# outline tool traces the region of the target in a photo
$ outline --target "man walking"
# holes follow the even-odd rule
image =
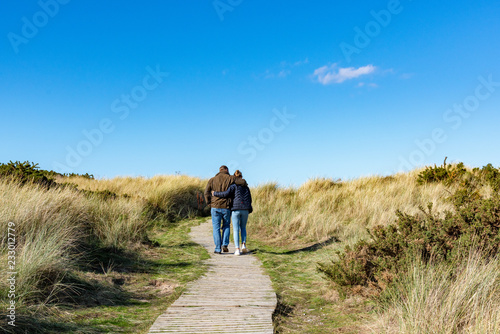
[[[223,252],[229,252],[228,248],[230,233],[230,219],[231,215],[230,206],[231,208],[230,198],[224,198],[212,197],[212,191],[222,192],[227,190],[231,184],[235,183],[238,185],[247,186],[247,182],[241,178],[237,178],[233,175],[229,175],[228,167],[224,165],[219,168],[219,172],[209,180],[204,194],[208,205],[211,207],[211,212],[213,228],[213,236],[215,245],[215,249],[214,253],[221,254],[221,248]],[[222,224],[222,238],[221,235],[221,222]]]

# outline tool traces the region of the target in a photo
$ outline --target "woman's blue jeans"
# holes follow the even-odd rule
[[[241,243],[246,243],[246,239],[247,235],[246,228],[249,212],[248,210],[233,210],[232,213],[233,233],[235,248],[240,248],[240,241],[239,236],[241,231]]]

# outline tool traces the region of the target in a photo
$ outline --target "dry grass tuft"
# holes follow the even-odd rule
[[[448,195],[446,188],[440,184],[417,185],[416,176],[420,171],[413,172],[386,177],[373,176],[342,182],[326,179],[312,179],[298,188],[282,188],[274,183],[266,184],[251,190],[254,201],[254,209],[249,226],[253,234],[258,234],[259,238],[277,245],[287,245],[294,246],[314,241],[325,240],[333,235],[351,245],[361,238],[368,238],[366,229],[380,224],[384,225],[394,222],[396,217],[395,213],[397,209],[411,214],[417,212],[420,205],[424,206],[429,202],[434,202],[435,211],[451,209],[451,205],[442,199]]]
[[[17,283],[16,288],[21,301],[49,302],[61,291],[69,287],[60,284],[65,274],[73,268],[79,257],[79,246],[94,241],[105,247],[122,248],[132,242],[140,241],[145,234],[146,221],[142,216],[144,204],[124,198],[105,200],[99,197],[88,196],[69,188],[54,188],[48,189],[32,184],[20,185],[13,181],[0,180],[0,220],[4,222],[14,222],[16,238],[16,259]],[[7,256],[6,250],[7,240],[3,239],[1,243],[2,251],[2,259]]]
[[[136,199],[140,199],[160,210],[170,218],[192,218],[201,213],[205,204],[204,202],[199,203],[199,199],[203,199],[203,195],[207,180],[203,180],[198,178],[182,175],[177,175],[173,176],[156,176],[151,178],[137,177],[118,177],[110,179],[93,180],[78,176],[69,178],[61,178],[57,180],[60,182],[65,182],[77,185],[79,189],[83,189],[93,191],[110,191],[119,195],[126,195]]]
[[[21,184],[12,179],[0,178],[0,220],[4,222],[14,222],[17,239],[17,248],[16,269],[18,273],[17,290],[20,303],[48,303],[56,299],[59,292],[66,290],[69,286],[62,284],[64,276],[73,269],[81,255],[81,246],[93,244],[103,248],[124,249],[136,242],[144,241],[154,215],[148,214],[151,209],[161,212],[162,216],[168,218],[191,217],[199,213],[197,195],[204,189],[206,182],[200,179],[184,176],[159,176],[152,178],[117,178],[109,180],[95,180],[77,176],[71,178],[59,177],[57,182],[75,184],[79,190],[90,190],[85,193],[72,187],[45,187],[31,183]],[[7,241],[5,236],[0,243],[0,260],[7,262]],[[2,280],[0,286],[1,294],[6,296],[6,280]]]
[[[381,315],[381,319],[372,330],[381,333],[417,333],[421,334],[434,333],[458,333],[462,334],[477,333],[500,333],[500,258],[486,260],[478,251],[471,251],[463,260],[453,265],[447,265],[423,264],[417,260],[409,269],[405,278],[388,293],[385,310]]]

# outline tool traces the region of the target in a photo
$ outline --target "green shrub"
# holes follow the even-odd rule
[[[80,191],[85,195],[90,198],[98,198],[104,200],[115,199],[119,197],[117,194],[108,190],[91,191],[89,190],[78,190]],[[128,199],[131,196],[126,195],[121,196]]]
[[[48,188],[52,187],[56,185],[55,181],[51,178],[47,177],[47,172],[39,169],[38,164],[32,163],[28,161],[22,162],[17,161],[15,162],[10,161],[9,163],[5,164],[0,164],[0,177],[9,177],[14,179],[22,184],[24,184],[28,182],[32,182],[43,186]]]
[[[351,248],[347,246],[343,253],[339,253],[339,261],[326,264],[319,264],[319,270],[334,282],[341,292],[345,293],[357,286],[371,287],[378,291],[384,290],[400,272],[400,268],[407,268],[410,261],[415,258],[420,258],[424,261],[432,261],[438,263],[451,263],[466,249],[473,247],[478,247],[487,255],[492,256],[498,252],[500,243],[500,196],[495,196],[487,199],[478,197],[473,199],[462,200],[456,207],[456,212],[445,212],[444,217],[439,217],[432,212],[432,204],[428,206],[427,210],[421,209],[422,213],[418,215],[410,215],[398,211],[396,223],[386,226],[379,226],[370,231],[372,237],[371,241],[360,241]]]
[[[495,191],[499,191],[500,189],[500,171],[498,168],[494,168],[492,164],[488,164],[485,166],[483,166],[481,170],[477,169],[474,169],[475,174],[479,174],[483,182],[484,183],[490,185],[493,189]]]
[[[418,183],[421,184],[433,182],[443,182],[448,185],[455,182],[461,180],[464,175],[467,171],[465,168],[463,163],[459,163],[455,165],[446,164],[447,157],[445,159],[442,166],[438,166],[434,165],[434,167],[428,166],[418,175],[417,180]]]
[[[475,182],[481,185],[490,185],[494,191],[500,191],[500,169],[496,168],[491,164],[486,165],[481,168],[475,168],[470,171],[465,168],[463,163],[453,164],[455,165],[446,164],[446,157],[442,166],[428,166],[421,172],[419,174],[416,181],[420,184],[435,182],[441,182],[446,185],[450,185],[454,183],[460,183],[465,181],[469,181]]]
[[[38,165],[32,162],[27,161],[23,162],[17,161],[15,162],[9,161],[9,163],[0,163],[0,177],[6,178],[6,177],[14,179],[21,184],[24,184],[30,182],[41,185],[47,188],[58,186],[60,185],[54,181],[56,176],[64,176],[69,177],[74,176],[78,176],[89,179],[94,179],[94,175],[86,173],[81,175],[73,173],[69,174],[62,174],[51,170],[51,171],[40,169]]]
[[[55,173],[63,176],[70,177],[82,177],[88,179],[95,179],[93,174],[89,174],[87,173],[83,174],[71,173],[61,174],[51,171],[48,173]]]

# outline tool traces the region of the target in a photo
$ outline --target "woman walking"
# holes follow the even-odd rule
[[[252,205],[252,201],[250,189],[246,186],[232,184],[225,192],[218,192],[212,191],[213,196],[224,198],[232,198],[231,210],[232,212],[231,218],[233,225],[233,234],[235,246],[235,255],[239,255],[242,253],[247,253],[246,242],[247,235],[246,228],[249,213],[253,212]],[[238,178],[242,178],[242,173],[237,169],[234,174]],[[241,233],[241,249],[240,246],[240,231]]]

